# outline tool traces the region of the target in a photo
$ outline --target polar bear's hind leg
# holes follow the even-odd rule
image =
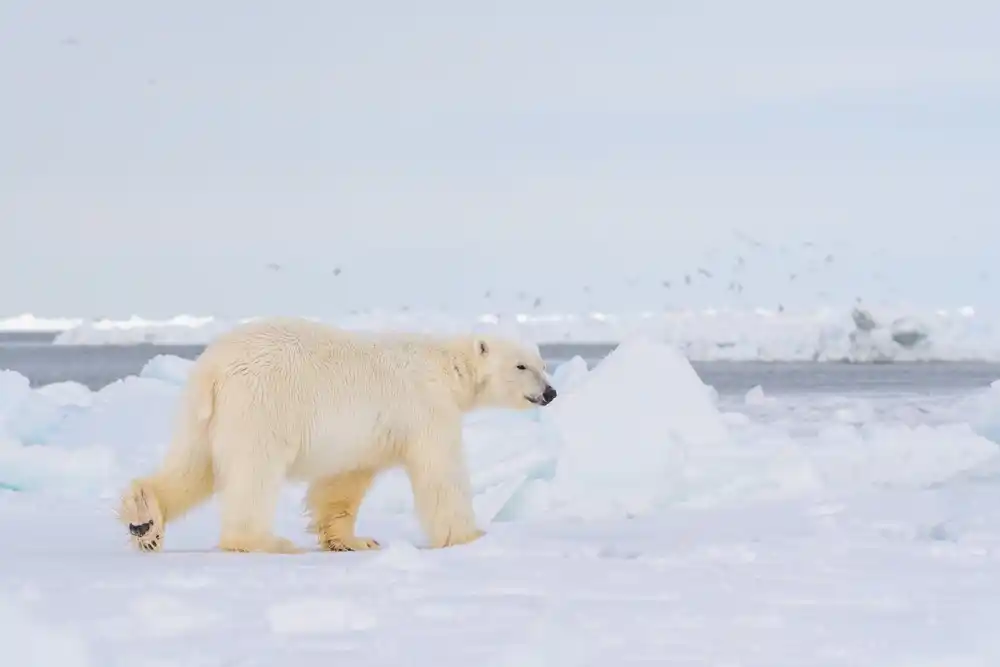
[[[303,552],[289,540],[275,535],[273,529],[279,499],[286,477],[288,465],[282,453],[286,448],[283,442],[268,439],[278,437],[268,433],[267,428],[253,428],[252,424],[250,430],[238,429],[234,432],[220,430],[216,435],[215,459],[220,491],[221,533],[219,547],[224,551],[292,554]],[[240,443],[247,446],[232,447],[232,443]]]
[[[215,490],[215,478],[208,433],[214,405],[214,382],[210,373],[204,368],[196,366],[191,375],[182,399],[182,412],[164,462],[160,469],[150,476],[133,480],[128,489],[122,495],[117,513],[118,520],[128,526],[130,542],[140,551],[153,552],[162,550],[166,524],[175,521],[211,497]]]
[[[316,534],[321,548],[330,551],[356,551],[380,549],[379,543],[371,537],[360,537],[355,534],[355,526],[358,512],[365,495],[370,488],[375,477],[375,470],[359,469],[320,479],[310,485],[306,495],[307,508],[310,515],[309,532]]]
[[[163,546],[163,537],[165,525],[162,510],[156,494],[148,483],[136,479],[122,497],[118,515],[119,520],[126,524],[129,530],[129,538],[133,546],[140,551],[149,552],[160,551]]]
[[[149,477],[133,480],[129,488],[122,496],[117,514],[120,521],[128,527],[130,540],[136,549],[146,552],[162,551],[166,524],[178,519],[210,497],[214,490],[214,478],[210,457],[203,455],[193,455],[187,451],[182,465],[175,464],[176,456],[161,471]]]

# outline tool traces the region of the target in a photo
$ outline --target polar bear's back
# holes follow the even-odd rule
[[[273,433],[289,444],[288,459],[295,461],[293,475],[302,478],[393,456],[395,448],[431,420],[455,410],[449,375],[447,343],[431,337],[356,333],[305,320],[277,318],[245,324],[218,337],[198,359],[199,375],[214,378],[216,399],[215,408],[216,434],[242,448],[243,433]]]
[[[252,383],[258,391],[274,391],[285,393],[298,402],[307,402],[310,396],[320,397],[330,392],[346,394],[332,397],[338,400],[366,397],[380,402],[400,398],[415,400],[426,395],[431,387],[442,378],[443,353],[439,352],[443,343],[431,337],[397,334],[376,334],[343,330],[324,324],[296,318],[271,318],[242,325],[218,337],[203,353],[198,363],[212,367],[214,374],[224,380]]]

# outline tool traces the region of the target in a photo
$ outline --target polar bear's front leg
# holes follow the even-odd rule
[[[476,527],[472,499],[471,485],[463,454],[461,439],[461,426],[441,432],[424,434],[421,438],[409,443],[404,464],[413,492],[416,512],[432,547],[439,548],[470,543],[485,534]]]

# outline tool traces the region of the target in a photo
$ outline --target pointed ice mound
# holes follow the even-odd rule
[[[550,508],[562,514],[591,517],[633,515],[646,512],[666,498],[684,493],[686,475],[694,472],[687,461],[692,452],[722,448],[729,442],[729,433],[721,415],[714,405],[712,389],[703,383],[686,358],[673,347],[643,338],[623,342],[576,386],[562,395],[543,412],[563,443],[547,493]]]

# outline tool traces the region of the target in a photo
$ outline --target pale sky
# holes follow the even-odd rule
[[[602,286],[608,305],[659,306],[663,295],[649,290],[626,297],[614,288],[630,280],[677,283],[704,264],[732,265],[748,237],[772,247],[810,242],[837,251],[841,270],[793,294],[787,282],[745,269],[741,279],[760,302],[855,295],[957,304],[1000,300],[990,278],[1000,237],[1000,4],[989,0],[808,3],[772,0],[752,2],[400,2],[195,2],[149,3],[6,0],[0,6],[0,316],[27,311],[50,315],[256,314],[282,309],[316,312],[369,306],[446,306],[480,298],[484,291],[532,291],[557,301],[587,285]],[[676,300],[705,306],[729,295],[705,283]],[[785,254],[760,268],[783,276],[812,260]],[[878,295],[878,272],[895,287]]]

